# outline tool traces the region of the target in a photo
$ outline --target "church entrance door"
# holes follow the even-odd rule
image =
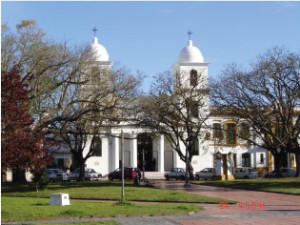
[[[154,157],[153,159],[153,151],[152,136],[151,138],[150,134],[144,133],[137,135],[137,145],[138,143],[137,149],[138,157],[137,161],[138,163],[138,167],[142,172],[143,170],[143,162],[144,160],[144,165],[145,171],[155,171],[156,165],[156,161]]]

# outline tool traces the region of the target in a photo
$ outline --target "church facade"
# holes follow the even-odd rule
[[[142,171],[144,162],[145,173],[147,178],[163,178],[164,173],[171,170],[171,168],[185,168],[185,164],[174,150],[164,135],[155,133],[150,129],[138,127],[129,124],[125,124],[114,127],[106,128],[98,141],[98,149],[95,156],[88,159],[86,163],[86,168],[92,168],[104,176],[120,167],[122,157],[121,152],[121,133],[124,133],[124,166],[129,167],[139,167]],[[197,154],[193,157],[191,162],[195,173],[207,167],[216,168],[219,174],[222,179],[233,179],[233,172],[235,167],[251,167],[255,168],[261,177],[265,171],[273,170],[273,157],[267,150],[251,145],[239,137],[253,135],[249,126],[242,121],[237,121],[234,117],[223,115],[211,115],[207,121],[207,127],[212,128],[206,130],[204,136],[199,137]],[[192,40],[188,40],[187,45],[180,51],[178,59],[173,68],[174,74],[178,73],[176,72],[187,74],[186,80],[188,85],[196,74],[201,74],[204,80],[203,84],[208,86],[208,70],[209,64],[205,62],[201,51],[193,44]],[[96,57],[96,65],[101,69],[110,69],[112,64],[105,47],[98,43],[97,37],[94,37],[90,49]],[[67,149],[61,149],[53,153],[57,166],[64,169],[69,169],[72,163],[72,159],[71,155]],[[295,160],[293,155],[289,155],[286,159],[286,167],[295,167]],[[201,113],[210,114],[208,99],[209,100],[209,95]],[[217,152],[221,157],[218,164],[216,157]],[[91,139],[86,146],[87,150],[91,144]]]

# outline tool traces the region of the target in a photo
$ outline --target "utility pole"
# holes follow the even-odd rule
[[[121,164],[122,180],[122,188],[121,199],[121,203],[125,202],[124,201],[124,194],[125,196],[124,189],[124,137],[123,130],[121,130]]]
[[[145,155],[144,146],[143,148],[143,152],[142,150],[143,158],[143,163],[142,161],[143,165],[143,180],[145,183]]]
[[[189,151],[190,143],[190,139],[189,137],[187,141],[186,154],[186,159],[185,163],[186,165],[186,169],[185,173],[186,171],[185,182],[184,187],[190,187],[189,178],[189,167],[188,162],[189,164],[189,158],[188,160],[189,156]]]

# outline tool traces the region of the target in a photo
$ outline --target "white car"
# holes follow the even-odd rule
[[[253,179],[258,177],[257,171],[253,168],[247,167],[242,167],[238,168],[235,168],[234,171],[234,175],[236,179]]]
[[[46,169],[47,178],[49,182],[66,181],[68,180],[68,176],[65,172],[60,169],[54,168],[48,168],[50,169]]]
[[[165,175],[166,180],[174,179],[178,180],[179,179],[184,180],[186,177],[186,173],[184,169],[182,168],[172,168],[170,172],[165,174],[164,177]]]
[[[93,169],[89,168],[85,168],[85,172],[84,177],[85,175],[85,180],[100,180],[102,176],[102,174],[98,173]],[[73,171],[73,172],[69,174],[68,178],[69,182],[71,180],[79,180],[79,168],[78,168]]]
[[[214,168],[204,168],[204,169],[196,173],[195,178],[198,180],[202,179],[207,180],[214,180],[215,176],[216,176],[216,172]]]

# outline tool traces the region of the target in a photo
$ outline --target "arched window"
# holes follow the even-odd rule
[[[239,137],[243,139],[249,139],[250,137],[250,125],[248,123],[244,122],[243,121],[240,125],[239,133]]]
[[[264,162],[264,154],[262,152],[260,155],[260,163],[263,164]]]
[[[226,139],[227,145],[236,145],[237,143],[237,126],[236,122],[227,122],[226,125]]]
[[[250,153],[245,153],[243,154],[242,155],[242,167],[250,167],[251,166],[251,162]]]
[[[191,70],[190,75],[190,85],[192,86],[196,86],[198,81],[197,71],[195,70]]]
[[[220,123],[213,123],[213,138],[216,139],[223,140],[223,134],[222,127]]]
[[[191,98],[187,98],[186,101],[186,105],[189,115],[192,117],[198,118],[199,116],[199,103]]]
[[[100,78],[100,70],[99,68],[95,66],[94,68],[93,66],[91,73],[92,78],[91,80],[93,85],[95,82],[98,82]]]
[[[91,147],[91,151],[95,152],[94,153],[94,156],[100,156],[101,158],[102,154],[102,141],[100,137],[96,136],[95,136],[92,141]]]
[[[192,116],[196,118],[200,117],[199,116],[199,105],[197,101],[192,101],[191,110]]]

